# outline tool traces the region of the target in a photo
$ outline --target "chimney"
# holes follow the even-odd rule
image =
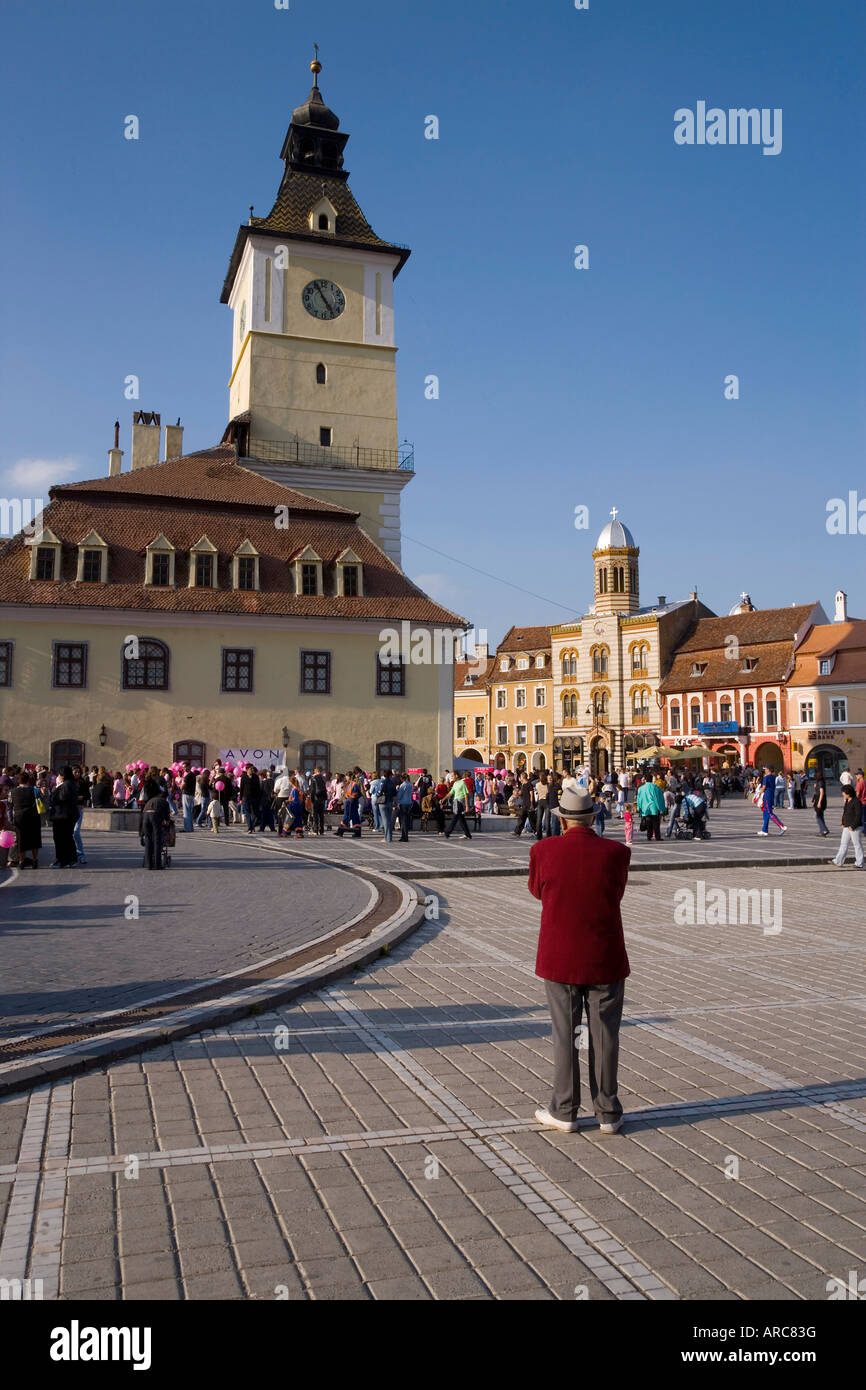
[[[133,413],[131,466],[133,470],[159,463],[160,423],[160,414],[152,412],[137,411]]]
[[[109,450],[109,476],[116,476],[120,474],[122,470],[122,462],[123,452],[119,446],[119,421],[115,421],[115,426],[114,447]]]
[[[666,596],[661,595],[658,596],[657,607],[661,608],[666,606]]]
[[[847,596],[845,592],[840,589],[835,596],[835,622],[845,622],[848,620],[847,609]]]
[[[476,642],[474,650],[476,663],[487,662],[489,655],[489,651],[488,644]]]
[[[165,460],[180,458],[183,452],[183,428],[179,418],[175,426],[165,425]]]
[[[694,602],[696,602],[698,598],[698,593],[696,589],[690,592],[690,599]]]

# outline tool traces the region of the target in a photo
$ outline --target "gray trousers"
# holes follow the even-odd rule
[[[577,1119],[580,1102],[579,1053],[583,1049],[588,1059],[588,1077],[593,1106],[600,1124],[614,1122],[624,1113],[617,1094],[619,1038],[624,996],[624,981],[596,986],[588,986],[545,981],[545,987],[552,1024],[554,1059],[554,1086],[549,1111],[553,1117],[571,1122]]]

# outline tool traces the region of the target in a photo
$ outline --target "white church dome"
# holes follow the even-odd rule
[[[728,616],[733,616],[748,612],[756,611],[751,599],[748,593],[743,592],[737,602],[733,605],[729,611]]]
[[[612,508],[612,514],[614,519],[605,526],[598,538],[595,549],[601,550],[606,549],[637,548],[635,541],[629,529],[616,519],[616,508]]]

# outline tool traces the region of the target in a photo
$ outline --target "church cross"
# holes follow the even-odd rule
[[[618,509],[614,506],[611,510],[610,515],[615,521],[618,514]]]

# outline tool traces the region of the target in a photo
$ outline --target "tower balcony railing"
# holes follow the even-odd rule
[[[250,437],[248,447],[250,456],[265,461],[295,463],[311,466],[326,466],[349,469],[366,469],[414,472],[414,445],[406,443],[395,449],[365,447],[360,445],[332,446],[319,445],[299,440],[268,440]]]

